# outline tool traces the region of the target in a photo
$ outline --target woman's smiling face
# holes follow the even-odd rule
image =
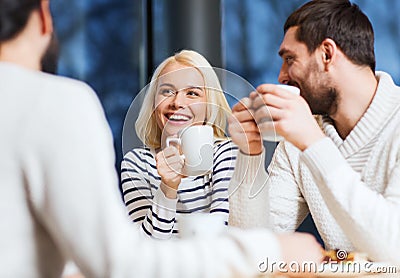
[[[155,112],[157,123],[164,136],[176,135],[181,130],[185,127],[192,125],[201,124],[206,120],[207,104],[207,98],[204,86],[204,81],[202,76],[196,68],[183,65],[176,62],[167,65],[162,71],[157,83],[157,90],[155,96]]]

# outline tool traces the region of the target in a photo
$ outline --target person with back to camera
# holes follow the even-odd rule
[[[202,55],[195,51],[183,50],[164,60],[155,71],[148,89],[136,123],[136,129],[138,136],[144,144],[145,148],[136,148],[126,154],[122,163],[121,174],[122,187],[125,203],[132,221],[139,223],[143,232],[150,236],[160,239],[167,239],[177,235],[179,230],[177,218],[183,214],[205,212],[212,214],[219,214],[222,222],[227,223],[229,210],[228,203],[228,185],[234,169],[237,147],[226,137],[225,132],[227,117],[231,114],[231,110],[227,102],[214,69]],[[213,168],[211,172],[197,176],[184,176],[184,160],[181,156],[177,146],[165,146],[165,141],[167,137],[176,135],[186,127],[205,124],[212,126],[214,135],[214,157]]]
[[[0,139],[0,214],[2,220],[0,224],[0,277],[60,277],[66,260],[73,260],[86,277],[226,277],[238,275],[253,276],[258,273],[257,266],[261,257],[267,256],[272,259],[318,260],[321,255],[320,248],[311,236],[298,234],[276,236],[265,230],[242,231],[232,228],[223,236],[206,240],[156,241],[141,237],[137,228],[130,222],[120,198],[111,133],[100,104],[93,90],[82,82],[41,72],[41,60],[48,48],[52,33],[52,21],[48,0],[0,0],[0,128],[2,132]],[[295,241],[297,245],[291,247],[290,240]],[[306,247],[308,252],[301,253]]]
[[[374,38],[372,25],[366,15],[354,4],[346,0],[315,0],[305,4],[289,15],[284,27],[284,38],[280,46],[279,53],[283,60],[278,82],[300,88],[301,96],[291,94],[273,84],[262,84],[238,105],[232,109],[234,117],[230,119],[230,132],[233,140],[240,148],[236,166],[246,164],[248,172],[259,171],[255,166],[265,161],[260,132],[274,129],[285,138],[276,149],[267,173],[261,170],[253,182],[242,183],[237,194],[230,196],[230,213],[233,222],[250,227],[259,219],[269,216],[274,231],[294,231],[310,212],[327,249],[341,249],[365,253],[373,260],[400,263],[398,252],[400,248],[400,136],[400,90],[388,73],[375,71]],[[241,198],[250,187],[264,185],[269,194],[269,200]],[[261,211],[256,208],[269,201],[270,211]],[[232,180],[236,180],[244,174],[235,170]],[[261,121],[270,114],[275,122]],[[319,115],[320,123],[312,115]]]

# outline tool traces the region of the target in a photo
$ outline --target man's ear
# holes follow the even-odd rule
[[[333,63],[335,61],[337,53],[337,46],[335,42],[331,39],[327,38],[322,42],[320,47],[321,49],[322,60],[325,65],[325,67],[327,67]]]
[[[43,25],[42,26],[42,30],[43,34],[52,34],[53,30],[53,25],[52,18],[50,10],[50,7],[49,0],[41,0],[40,15],[41,20]]]

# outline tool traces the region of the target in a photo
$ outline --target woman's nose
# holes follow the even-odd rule
[[[180,92],[178,91],[173,98],[171,105],[177,109],[186,107],[186,98],[184,92]]]

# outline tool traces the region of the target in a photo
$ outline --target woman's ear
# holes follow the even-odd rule
[[[52,34],[53,32],[53,25],[52,18],[50,10],[50,5],[49,0],[41,0],[40,12],[40,16],[42,23],[42,33],[45,34]]]

